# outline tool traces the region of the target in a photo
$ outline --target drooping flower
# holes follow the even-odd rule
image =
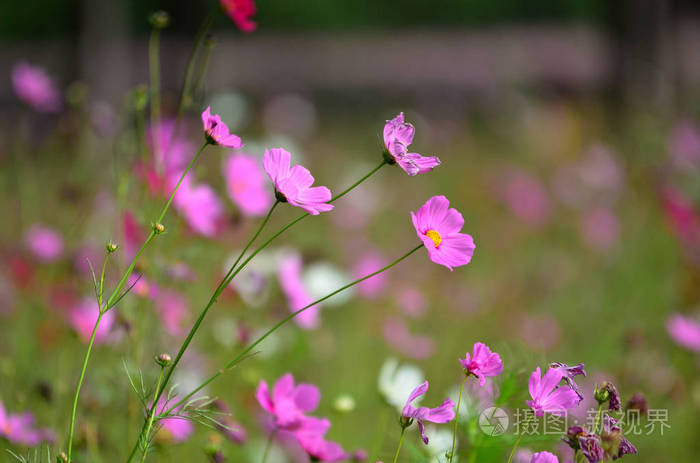
[[[452,400],[448,398],[439,406],[434,408],[422,407],[415,408],[411,403],[417,398],[424,395],[427,391],[430,384],[426,380],[424,383],[416,387],[410,395],[402,411],[402,415],[410,424],[412,419],[416,421],[421,433],[421,437],[425,444],[428,444],[428,438],[425,433],[424,422],[442,423],[446,423],[454,419],[455,415],[454,408],[456,404]]]
[[[425,380],[424,374],[418,366],[411,364],[407,364],[399,365],[398,359],[392,358],[388,358],[383,364],[380,370],[378,378],[378,388],[381,395],[388,404],[400,410],[402,409],[406,402],[412,391],[411,384],[419,383]]]
[[[530,395],[533,399],[526,401],[527,405],[531,407],[537,417],[541,417],[546,413],[559,416],[563,416],[567,410],[577,405],[580,401],[579,395],[572,388],[567,385],[559,385],[564,375],[562,371],[555,368],[550,368],[542,377],[540,368],[538,366],[530,377],[528,386]]]
[[[325,186],[311,186],[314,182],[314,178],[307,169],[300,165],[290,167],[291,153],[281,148],[272,148],[265,151],[263,162],[264,168],[268,175],[274,183],[278,199],[303,209],[312,215],[318,215],[322,212],[326,212],[332,210],[334,206],[328,203],[331,198],[331,191]]]
[[[183,216],[191,229],[198,234],[207,237],[212,237],[216,234],[223,219],[224,211],[224,207],[221,201],[212,187],[203,183],[196,185],[192,182],[191,175],[187,175],[183,180],[174,198],[173,203],[178,212]]]
[[[567,365],[563,363],[558,362],[554,362],[549,366],[552,368],[559,369],[563,374],[562,378],[579,396],[582,401],[584,397],[578,385],[575,383],[574,378],[579,375],[586,376],[586,374],[583,363],[572,366]]]
[[[35,421],[34,416],[30,413],[9,414],[2,403],[0,401],[0,437],[5,437],[8,441],[25,446],[35,446],[44,441],[54,442],[55,438],[53,431],[46,429],[40,429],[35,427]]]
[[[673,341],[679,345],[695,352],[700,352],[700,323],[699,323],[692,319],[679,314],[674,314],[669,319],[666,326],[668,332]]]
[[[256,393],[256,397],[262,408],[273,416],[277,427],[284,430],[294,430],[300,427],[307,418],[305,414],[316,409],[320,400],[320,392],[316,386],[304,383],[296,385],[292,375],[288,373],[282,376],[275,384],[271,395],[266,381],[261,380]]]
[[[248,33],[252,32],[256,29],[257,25],[251,18],[256,14],[256,6],[254,0],[219,0],[224,11],[241,31]]]
[[[473,256],[475,245],[472,236],[460,232],[464,224],[463,215],[453,208],[449,208],[449,202],[445,196],[434,196],[418,209],[415,213],[411,211],[411,217],[418,236],[425,246],[432,261],[438,264],[446,266],[451,271],[456,267],[468,264]]]
[[[243,145],[240,137],[229,132],[227,125],[222,121],[219,115],[212,115],[209,107],[202,113],[201,117],[206,140],[211,144],[237,149],[242,147]]]
[[[228,193],[233,202],[237,205],[243,214],[249,216],[260,216],[264,215],[271,205],[272,199],[270,193],[267,188],[264,175],[258,161],[254,156],[242,154],[238,154],[229,156],[224,165],[224,176],[226,183]]]
[[[328,431],[330,427],[330,421],[324,418],[306,417],[302,420],[300,427],[293,432],[300,445],[313,461],[321,461],[334,462],[344,460],[351,456],[344,451],[341,445],[335,442],[327,441],[324,436]]]
[[[391,160],[399,165],[408,175],[413,176],[431,171],[435,167],[440,165],[440,160],[436,157],[429,157],[416,153],[408,153],[408,147],[412,142],[415,131],[413,125],[404,121],[404,114],[402,112],[393,119],[387,120],[383,131],[383,135],[386,152]]]
[[[473,347],[473,351],[472,356],[467,352],[464,359],[459,359],[460,364],[462,365],[467,375],[471,374],[475,376],[479,379],[479,385],[484,386],[487,377],[499,376],[503,370],[503,364],[498,353],[492,352],[488,346],[480,342],[476,342]]]
[[[301,275],[302,265],[302,260],[300,255],[296,253],[290,253],[284,255],[281,259],[278,270],[278,276],[281,288],[287,299],[290,311],[294,312],[308,305],[314,301],[302,279]],[[304,329],[313,329],[317,328],[320,322],[320,315],[321,305],[318,304],[309,308],[297,315],[294,319],[295,323]]]
[[[67,314],[68,321],[83,343],[88,343],[92,333],[94,326],[99,314],[99,309],[96,301],[91,298],[85,298],[78,304],[70,309]],[[102,318],[99,326],[95,335],[95,344],[100,343],[105,341],[115,321],[114,311],[110,310],[105,313]]]
[[[606,456],[611,459],[614,460],[621,458],[626,454],[637,454],[638,452],[635,446],[622,435],[622,430],[617,424],[618,420],[605,413],[603,416],[603,422],[601,436],[602,446]]]
[[[600,386],[601,387],[596,387],[594,394],[595,399],[601,404],[607,401],[608,403],[608,409],[618,411],[621,409],[621,401],[620,396],[616,387],[612,382],[608,381],[603,381]]]
[[[25,237],[25,241],[29,249],[36,258],[45,262],[50,262],[56,260],[62,255],[64,247],[61,235],[53,229],[39,224],[34,224],[26,232]]]
[[[12,70],[12,82],[14,90],[18,98],[28,104],[37,111],[42,112],[56,112],[60,110],[61,106],[61,96],[54,83],[44,70],[38,67],[34,66],[22,61],[16,64]]]
[[[559,463],[558,457],[551,453],[546,451],[535,453],[529,463]]]
[[[601,438],[597,434],[587,432],[582,426],[569,426],[566,436],[562,437],[562,441],[564,442],[576,452],[579,449],[589,462],[590,463],[596,463],[602,461],[604,457]]]

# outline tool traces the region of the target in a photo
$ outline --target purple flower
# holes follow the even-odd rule
[[[31,413],[9,414],[0,401],[0,437],[4,437],[9,441],[18,444],[28,446],[35,446],[39,444],[43,441],[53,441],[55,437],[53,431],[46,429],[39,429],[34,427],[34,417]]]
[[[31,65],[25,62],[19,62],[12,68],[12,82],[14,90],[19,99],[30,105],[34,109],[41,112],[56,112],[60,110],[61,106],[61,97],[52,80],[43,69]]]
[[[311,457],[312,461],[323,461],[334,462],[344,460],[350,457],[338,443],[325,440],[325,435],[330,427],[330,420],[323,418],[305,417],[300,426],[294,433],[298,442],[305,451]]]
[[[258,160],[253,156],[242,154],[229,156],[224,165],[224,176],[226,180],[227,190],[231,198],[245,216],[259,216],[264,215],[271,204],[272,198],[267,186],[265,178]]]
[[[503,364],[498,353],[492,353],[489,347],[483,343],[478,342],[473,345],[473,352],[470,357],[470,353],[466,353],[465,359],[458,359],[465,370],[466,374],[471,374],[479,378],[479,385],[484,386],[487,377],[498,376],[503,370]]]
[[[596,463],[600,461],[604,458],[604,451],[603,451],[601,438],[597,435],[593,433],[588,433],[582,426],[572,426],[568,428],[567,433],[561,440],[575,451],[580,450],[590,463]]]
[[[673,341],[679,345],[695,352],[700,352],[700,323],[688,317],[678,314],[674,314],[669,319],[666,326],[668,332]]]
[[[559,463],[558,458],[553,454],[549,452],[544,451],[542,452],[535,453],[529,463]]]
[[[622,435],[621,428],[617,424],[618,420],[610,416],[607,413],[603,415],[602,445],[607,456],[614,460],[618,459],[627,454],[637,454],[638,452],[636,448]]]
[[[583,400],[583,395],[574,380],[575,376],[581,375],[585,377],[586,373],[584,368],[584,364],[582,363],[572,366],[567,365],[563,363],[555,362],[550,365],[550,368],[559,369],[564,375],[562,379],[578,394],[581,400]]]
[[[25,238],[26,243],[33,255],[38,259],[44,262],[51,262],[61,257],[64,248],[62,236],[54,229],[38,224],[34,224],[26,231]]]
[[[300,165],[290,167],[291,153],[281,148],[266,149],[263,160],[263,166],[268,175],[274,183],[278,199],[303,209],[311,215],[315,215],[332,210],[334,206],[328,203],[331,198],[331,191],[325,186],[312,187],[314,178],[307,169]]]
[[[393,163],[397,163],[408,175],[413,176],[431,171],[433,168],[440,165],[440,160],[436,157],[425,157],[417,153],[407,153],[408,146],[412,143],[415,130],[412,124],[404,122],[404,114],[402,112],[393,119],[386,121],[383,133],[385,148]]]
[[[198,234],[207,237],[211,237],[216,234],[223,219],[224,211],[224,206],[214,190],[211,186],[204,184],[195,185],[188,174],[183,180],[174,198],[174,206],[185,219],[191,229]]]
[[[532,400],[526,400],[527,405],[531,407],[536,416],[540,417],[547,413],[559,416],[563,416],[567,410],[577,405],[580,401],[579,395],[571,388],[568,385],[558,386],[564,375],[559,369],[551,368],[542,377],[540,368],[538,366],[530,377],[528,387]]]
[[[301,383],[295,386],[293,376],[289,373],[282,376],[276,383],[271,395],[266,381],[261,380],[255,396],[262,408],[274,417],[276,426],[285,430],[294,430],[300,427],[307,418],[305,414],[316,409],[320,400],[320,391],[315,385]]]
[[[230,133],[227,126],[218,115],[211,115],[210,107],[206,107],[208,108],[202,113],[201,117],[206,140],[211,144],[223,146],[229,148],[241,148],[243,145],[240,137],[234,134]]]
[[[620,396],[616,387],[614,384],[608,381],[604,381],[599,388],[594,391],[594,396],[600,405],[601,404],[607,401],[609,402],[608,409],[618,411],[621,409],[621,401]]]
[[[425,433],[424,425],[424,421],[436,423],[446,423],[455,418],[455,412],[454,408],[456,404],[452,400],[448,398],[439,406],[435,408],[421,407],[415,408],[410,404],[417,398],[425,394],[430,386],[427,380],[424,383],[416,387],[411,393],[402,411],[402,416],[408,419],[408,426],[414,420],[416,420],[424,443],[428,445],[428,438]]]

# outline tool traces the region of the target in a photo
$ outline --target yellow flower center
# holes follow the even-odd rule
[[[432,230],[428,230],[425,234],[433,241],[436,248],[440,245],[442,240],[441,236],[438,231]]]

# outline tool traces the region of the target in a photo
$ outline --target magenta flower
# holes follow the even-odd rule
[[[559,463],[558,458],[553,454],[546,451],[535,453],[529,463]]]
[[[64,246],[62,237],[58,232],[51,228],[38,224],[34,224],[26,232],[25,237],[25,241],[29,249],[36,258],[45,262],[50,262],[55,260],[62,256]]]
[[[224,11],[241,31],[248,33],[252,32],[256,29],[257,25],[251,18],[256,14],[256,6],[253,0],[219,0]]]
[[[691,318],[685,317],[679,314],[675,314],[670,317],[666,326],[668,332],[673,341],[679,345],[695,352],[700,352],[700,324]]]
[[[293,376],[289,373],[282,376],[276,383],[271,394],[265,381],[261,380],[255,396],[262,408],[273,416],[277,427],[284,430],[294,430],[300,427],[307,418],[305,414],[316,409],[320,400],[320,391],[315,385],[302,383],[295,386]]]
[[[397,163],[408,175],[413,176],[431,171],[435,167],[440,165],[440,160],[436,157],[426,157],[416,153],[408,153],[408,147],[412,142],[415,130],[412,124],[404,122],[404,114],[402,112],[393,119],[386,121],[383,133],[385,148],[393,163]]]
[[[213,188],[205,184],[194,185],[189,174],[183,180],[174,198],[174,206],[185,219],[192,230],[196,233],[203,236],[210,237],[214,236],[219,230],[219,226],[223,220],[224,211],[224,207]]]
[[[232,200],[239,208],[244,215],[251,216],[260,216],[264,215],[271,205],[272,199],[270,193],[267,188],[266,182],[259,162],[254,156],[242,154],[229,156],[224,165],[224,177],[226,181],[227,189],[229,195]]]
[[[70,309],[67,314],[68,321],[82,342],[87,344],[89,340],[96,321],[99,314],[99,309],[96,301],[91,298],[85,298],[77,305]],[[102,318],[95,336],[95,344],[106,341],[115,321],[114,311],[112,310],[105,313]]]
[[[55,438],[54,433],[48,429],[39,429],[34,426],[35,421],[34,417],[31,413],[9,414],[0,401],[0,436],[5,438],[12,443],[28,446],[35,446],[44,441],[54,442]]]
[[[538,366],[530,377],[528,387],[532,400],[526,400],[527,405],[531,407],[537,417],[541,417],[546,413],[559,416],[563,416],[567,410],[577,405],[580,401],[579,395],[567,385],[558,386],[565,374],[560,369],[550,368],[542,378],[541,371]]]
[[[507,175],[502,193],[502,198],[513,214],[521,220],[532,225],[538,226],[543,224],[550,218],[551,208],[549,198],[546,191],[539,181],[522,171],[514,170]]]
[[[227,126],[218,115],[211,115],[210,108],[209,106],[201,115],[206,140],[211,144],[223,146],[229,148],[241,148],[243,145],[240,137],[234,134],[230,133]]]
[[[300,445],[313,461],[321,461],[334,462],[343,460],[348,458],[349,456],[338,443],[325,440],[324,436],[330,428],[330,421],[326,418],[321,419],[313,417],[305,417],[300,426],[294,433],[297,440]]]
[[[483,343],[478,342],[473,345],[473,352],[471,356],[467,351],[465,359],[458,359],[465,370],[466,374],[471,374],[479,378],[479,385],[484,386],[487,377],[492,377],[500,375],[503,370],[503,364],[498,353],[492,353],[489,347]]]
[[[278,199],[283,202],[287,202],[306,211],[312,215],[318,215],[322,212],[331,211],[334,206],[326,203],[331,200],[331,191],[325,186],[310,187],[314,182],[314,178],[306,168],[296,165],[290,168],[291,154],[282,148],[272,148],[265,151],[263,162],[265,170],[274,183]]]
[[[579,375],[586,377],[586,372],[584,368],[584,364],[582,363],[572,366],[563,363],[557,362],[553,362],[549,367],[560,370],[563,374],[562,378],[566,384],[574,390],[579,396],[580,400],[585,399],[580,389],[574,380],[575,377]]]
[[[177,409],[171,412],[173,416],[165,418],[159,419],[160,430],[159,432],[164,434],[167,441],[175,443],[178,443],[186,441],[194,431],[194,425],[187,417],[178,415],[178,411]],[[164,413],[170,406],[169,402],[177,401],[176,396],[166,400],[163,396],[159,400],[157,410],[158,415]]]
[[[278,277],[281,288],[288,301],[288,306],[291,312],[295,312],[308,305],[314,301],[303,281],[301,276],[302,262],[301,257],[295,253],[291,253],[282,257],[278,269]],[[295,323],[304,329],[314,329],[319,326],[321,305],[319,304],[309,308],[297,315],[294,319]]]
[[[184,330],[183,322],[187,317],[189,313],[187,301],[183,295],[171,290],[159,291],[158,296],[155,300],[156,308],[160,320],[165,331],[172,336],[179,336],[183,334]]]
[[[464,224],[463,215],[453,208],[449,208],[449,202],[445,196],[433,196],[415,213],[411,212],[411,217],[418,236],[425,246],[432,261],[438,264],[446,266],[451,271],[456,267],[468,264],[473,256],[475,245],[472,236],[460,232]]]
[[[426,381],[414,389],[411,393],[402,411],[402,416],[408,419],[410,424],[411,420],[416,420],[424,443],[428,445],[428,438],[425,433],[424,425],[424,421],[436,423],[446,423],[455,418],[455,412],[454,408],[456,404],[452,400],[448,398],[439,406],[435,408],[422,407],[414,408],[411,404],[416,398],[423,395],[427,392],[429,385],[428,381]]]
[[[28,104],[34,109],[41,112],[56,112],[60,110],[61,106],[61,97],[52,80],[43,69],[31,65],[25,62],[19,62],[12,68],[12,82],[14,90],[18,98]]]
[[[379,253],[371,252],[363,255],[355,265],[353,271],[354,276],[358,279],[376,271],[385,266],[387,262]],[[380,295],[386,286],[387,278],[385,273],[381,273],[363,281],[357,285],[358,292],[367,299],[374,299]]]

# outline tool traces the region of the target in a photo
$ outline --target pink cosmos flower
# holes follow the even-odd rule
[[[546,451],[535,453],[529,463],[560,463],[556,455]]]
[[[479,378],[479,385],[484,386],[487,377],[492,377],[500,375],[503,370],[503,364],[498,353],[492,353],[489,347],[483,343],[478,342],[473,345],[473,354],[466,353],[465,359],[458,359],[467,374],[471,374]]]
[[[360,257],[359,261],[355,264],[353,273],[356,278],[360,278],[376,271],[385,266],[387,262],[381,255],[375,252],[370,252]],[[357,286],[358,292],[367,299],[374,299],[380,295],[385,287],[387,282],[386,273],[381,273],[361,282]]]
[[[690,318],[678,314],[674,314],[669,319],[666,327],[669,334],[673,341],[682,346],[692,351],[700,353],[700,323]]]
[[[428,391],[429,384],[426,380],[424,383],[416,387],[410,395],[402,411],[402,416],[411,420],[416,420],[421,433],[421,437],[425,444],[428,444],[428,438],[425,433],[424,425],[424,421],[436,423],[446,423],[455,418],[455,412],[454,408],[456,404],[452,400],[448,398],[439,406],[435,408],[422,407],[414,408],[411,404],[416,398],[423,395]]]
[[[399,289],[397,297],[397,303],[405,314],[410,317],[419,317],[425,314],[427,306],[427,302],[423,293],[416,288],[411,286],[404,286]]]
[[[272,200],[270,193],[267,188],[263,172],[258,161],[254,156],[242,154],[229,156],[224,165],[224,177],[226,181],[227,189],[229,195],[232,200],[240,209],[243,214],[249,216],[260,216],[265,215],[271,204]]]
[[[272,148],[265,151],[263,162],[265,170],[274,183],[278,198],[282,201],[303,209],[312,215],[318,215],[322,212],[331,211],[334,206],[326,203],[331,200],[331,191],[325,186],[310,187],[314,182],[314,178],[307,169],[300,165],[296,165],[290,168],[291,154],[282,148]]]
[[[50,262],[56,260],[62,255],[64,246],[62,237],[58,232],[51,228],[39,224],[35,224],[28,229],[25,235],[25,241],[29,249],[36,258],[45,262]]]
[[[151,152],[151,158],[149,164],[138,163],[135,168],[136,174],[146,182],[150,190],[154,194],[166,197],[170,195],[179,178],[194,154],[194,148],[192,144],[181,136],[174,137],[175,121],[171,120],[163,120],[155,126],[149,127],[147,137],[149,148]]]
[[[209,143],[235,149],[243,147],[240,136],[230,133],[227,126],[218,115],[211,115],[210,107],[206,107],[208,108],[202,113],[201,117],[206,138]]]
[[[685,170],[692,171],[700,167],[700,131],[697,126],[690,121],[684,121],[677,125],[674,129],[671,135],[668,148],[670,156],[674,164],[679,168]]]
[[[506,177],[506,181],[502,193],[503,200],[514,215],[524,222],[534,225],[542,225],[549,219],[551,206],[546,192],[544,188],[536,179],[525,173],[520,171],[513,171]]]
[[[438,264],[443,265],[452,271],[456,267],[468,264],[473,256],[475,245],[472,236],[460,232],[464,224],[463,215],[453,208],[449,208],[449,202],[445,196],[433,196],[415,213],[411,212],[411,217],[418,236],[425,246],[432,261]]]
[[[698,265],[700,265],[700,216],[695,209],[692,201],[686,197],[682,191],[674,187],[670,186],[665,188],[662,192],[664,208],[667,216],[678,238],[684,246],[684,251],[689,258]]]
[[[56,112],[60,110],[61,106],[61,97],[52,80],[43,69],[31,65],[25,62],[19,62],[13,67],[12,74],[12,82],[14,90],[19,99],[30,105],[34,109],[41,112]]]
[[[436,157],[426,157],[416,153],[408,153],[408,147],[412,142],[415,130],[412,124],[404,122],[404,115],[402,111],[401,113],[391,120],[387,120],[383,132],[383,136],[386,150],[391,157],[408,175],[413,176],[431,171],[435,167],[440,166],[440,160]]]
[[[326,418],[321,419],[313,417],[305,417],[300,426],[294,433],[297,440],[300,445],[313,461],[323,461],[334,462],[343,460],[348,458],[349,456],[338,443],[325,440],[324,436],[330,428],[330,421]]]
[[[435,350],[435,341],[429,337],[420,335],[413,335],[409,330],[405,321],[399,318],[392,317],[386,320],[383,325],[383,334],[385,339],[390,346],[405,356],[416,359],[423,359],[431,357]]]
[[[567,410],[578,405],[581,399],[577,393],[572,388],[567,385],[559,385],[565,374],[560,369],[554,368],[550,368],[542,378],[540,367],[537,367],[530,377],[528,387],[532,400],[526,400],[527,405],[531,407],[537,417],[541,417],[546,413],[559,416],[563,416]]]
[[[127,258],[129,259],[133,258],[145,239],[145,235],[143,234],[139,224],[132,213],[126,210],[123,215],[122,223],[123,243],[121,243],[121,247]]]
[[[609,208],[602,207],[589,210],[584,213],[581,219],[580,228],[580,232],[585,243],[591,248],[598,251],[608,251],[616,244],[619,232],[619,222],[616,214]]]
[[[89,297],[83,299],[79,304],[70,309],[67,314],[68,321],[83,343],[88,343],[90,338],[96,321],[99,314],[99,309],[96,301]],[[107,340],[109,334],[115,321],[114,311],[110,310],[103,315],[99,326],[95,336],[95,343],[101,343]]]
[[[166,441],[176,443],[184,442],[191,436],[194,431],[194,425],[189,419],[183,416],[172,416],[172,417],[160,419],[159,422],[160,428],[159,433],[164,434]],[[178,402],[176,396],[167,401],[163,396],[159,400],[157,409],[157,413],[162,414],[170,407],[170,403]],[[179,412],[175,409],[172,413],[176,415]]]
[[[316,386],[304,383],[295,386],[293,376],[289,373],[282,376],[276,383],[271,394],[265,381],[261,380],[255,396],[262,408],[273,416],[277,427],[284,430],[295,430],[302,426],[307,418],[305,414],[316,409],[320,400],[320,391]]]
[[[159,291],[155,302],[158,315],[166,332],[172,336],[179,336],[183,334],[184,330],[183,323],[189,312],[187,301],[181,294],[171,290]]]
[[[9,414],[0,401],[0,437],[4,437],[9,441],[18,444],[31,447],[39,444],[43,441],[53,442],[55,439],[54,433],[48,429],[39,429],[34,427],[35,419],[31,413]]]
[[[278,277],[281,288],[288,301],[288,307],[292,313],[308,305],[314,301],[303,281],[301,276],[302,262],[301,257],[295,253],[291,253],[286,255],[282,258],[278,268]],[[319,326],[321,305],[319,304],[309,308],[297,315],[294,319],[295,323],[304,329],[314,329]]]
[[[220,0],[221,5],[225,12],[242,32],[250,33],[256,29],[257,25],[251,18],[256,12],[256,6],[253,0]]]
[[[191,175],[187,175],[183,180],[173,200],[174,206],[185,219],[192,230],[196,233],[203,236],[210,237],[214,236],[218,231],[224,215],[224,207],[221,201],[216,194],[213,188],[205,184],[194,185],[191,179]]]

